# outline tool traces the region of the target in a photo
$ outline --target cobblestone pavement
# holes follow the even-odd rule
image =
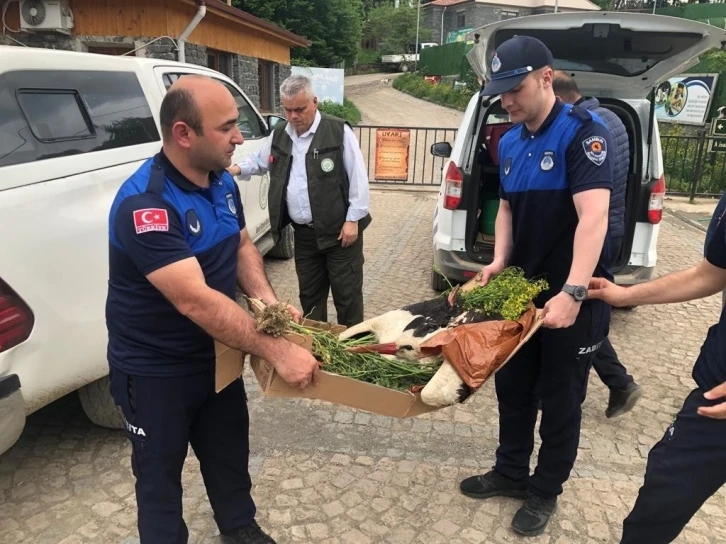
[[[459,479],[490,468],[497,442],[497,412],[493,384],[487,384],[465,404],[409,420],[381,417],[320,402],[262,398],[248,370],[246,378],[250,395],[252,471],[260,525],[269,529],[279,542],[339,543],[486,543],[587,544],[619,541],[622,520],[632,505],[641,484],[647,451],[660,437],[692,386],[690,370],[708,326],[718,317],[718,296],[696,302],[615,312],[611,337],[626,365],[646,391],[633,412],[611,421],[604,417],[607,392],[594,374],[584,408],[582,439],[575,470],[560,500],[559,509],[545,535],[531,539],[518,538],[508,527],[519,503],[511,499],[472,500],[457,493]],[[120,432],[96,428],[87,421],[75,396],[69,396],[31,416],[20,442],[0,459],[0,542],[10,544],[137,543],[135,500],[127,441]],[[430,296],[432,194],[373,191],[372,202],[373,224],[365,234],[366,314],[371,316]],[[194,544],[219,542],[196,459],[190,450],[183,477],[185,515]],[[690,266],[700,259],[703,233],[667,216],[662,226],[659,248],[661,274]],[[720,492],[708,501],[676,542],[700,544],[726,542],[726,497]],[[269,261],[269,274],[280,296],[296,302],[296,285],[292,261]]]

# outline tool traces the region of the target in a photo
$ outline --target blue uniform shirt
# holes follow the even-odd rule
[[[214,342],[211,336],[177,310],[146,278],[149,273],[180,260],[193,257],[198,259],[208,286],[234,299],[236,294],[237,253],[245,220],[238,187],[228,172],[210,173],[210,188],[204,189],[187,180],[168,160],[162,152],[146,162],[121,186],[112,205],[109,220],[109,283],[106,307],[106,319],[109,336],[108,357],[110,366],[127,373],[148,376],[173,376],[186,375],[211,369],[215,358]]]
[[[574,237],[578,219],[572,196],[578,192],[598,188],[612,189],[613,181],[610,149],[612,148],[610,134],[601,119],[595,114],[584,109],[557,101],[543,125],[534,133],[530,133],[524,124],[515,125],[502,137],[499,147],[500,169],[500,196],[508,201],[512,212],[513,247],[509,264],[523,269],[527,278],[545,277],[551,287],[534,301],[540,307],[561,290],[569,275],[572,262]],[[607,236],[594,276],[613,279],[609,268],[609,236]]]
[[[722,311],[718,323],[710,327],[698,358],[694,366],[692,376],[701,389],[708,390],[726,381],[726,306]],[[726,193],[724,193],[717,208],[717,213],[713,215],[708,231],[711,235],[706,238],[705,256],[710,264],[726,270]]]

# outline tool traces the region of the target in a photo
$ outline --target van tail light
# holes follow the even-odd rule
[[[5,351],[23,342],[29,337],[33,327],[34,321],[34,317],[30,309],[5,283],[0,280],[0,353]]]
[[[663,175],[661,175],[652,188],[648,206],[648,219],[651,224],[657,224],[661,222],[662,218],[664,198],[666,190],[665,179]]]
[[[463,174],[453,161],[450,161],[446,172],[445,179],[444,208],[450,210],[454,210],[458,208],[461,202]]]

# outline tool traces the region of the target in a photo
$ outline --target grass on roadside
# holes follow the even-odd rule
[[[361,119],[361,114],[356,105],[345,97],[342,105],[330,101],[320,102],[318,105],[318,109],[322,112],[347,120],[350,124],[354,126],[359,124]]]
[[[461,110],[465,110],[471,97],[477,89],[454,89],[450,83],[443,81],[436,85],[429,83],[424,80],[422,75],[415,73],[408,73],[398,76],[393,82],[393,88],[411,95],[417,98],[426,99],[443,106],[454,108]]]

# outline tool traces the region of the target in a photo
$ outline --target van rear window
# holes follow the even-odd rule
[[[92,130],[80,104],[78,93],[72,90],[58,91],[23,91],[18,94],[18,101],[34,136],[41,142],[52,142],[64,140],[82,139],[94,136]]]
[[[52,70],[22,70],[4,73],[0,77],[0,144],[0,166],[28,163],[53,158],[126,147],[160,141],[160,136],[148,102],[136,75],[128,72],[69,71]]]

